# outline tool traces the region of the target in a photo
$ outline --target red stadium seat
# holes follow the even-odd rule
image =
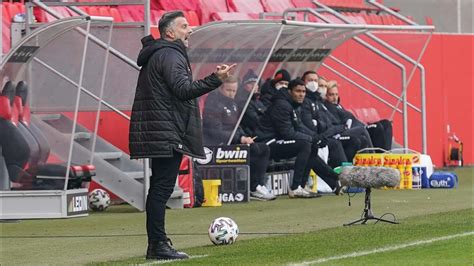
[[[190,26],[199,26],[200,24],[200,20],[196,12],[194,11],[184,11],[184,14]]]
[[[178,0],[180,1],[174,0],[154,0],[158,2],[157,4],[159,8],[159,9],[168,11],[175,10],[191,11],[195,11],[199,10],[199,1],[197,0]]]
[[[108,7],[102,6],[104,7],[99,7],[99,12],[100,16],[111,17],[112,17],[111,13],[110,12],[110,8]]]
[[[91,16],[100,16],[99,9],[97,6],[91,6],[88,8],[88,12],[87,13]]]
[[[313,4],[312,0],[292,0],[293,5],[298,8],[313,8],[317,7]]]
[[[121,15],[117,8],[113,8],[115,7],[111,8],[110,9],[110,14],[113,18],[115,23],[116,22],[123,22],[122,16]]]
[[[166,11],[162,10],[151,10],[151,24],[154,25],[158,25],[159,20],[161,17]]]
[[[4,21],[2,23],[2,49],[4,54],[6,54],[10,49],[10,29],[9,24]]]
[[[133,22],[135,21],[133,17],[128,9],[119,7],[117,10],[118,10],[121,16],[123,22]]]
[[[260,13],[264,12],[264,9],[259,0],[227,0],[227,4],[230,12],[238,12],[250,14],[248,13]]]
[[[380,116],[375,108],[362,108],[358,109],[355,109],[355,114],[357,118],[358,119],[367,124],[376,122],[381,120]]]
[[[12,3],[3,3],[3,5],[6,5],[7,11],[9,15],[10,19],[14,19],[13,18],[16,14],[21,13],[21,12],[20,8],[16,5]]]
[[[226,0],[200,0],[201,20],[201,24],[204,24],[212,20],[211,15],[216,12],[229,12],[229,10],[227,6]]]
[[[257,16],[258,18],[258,14],[251,14],[236,12],[229,12],[231,13],[223,12],[215,12],[217,13],[213,13],[211,17],[212,21],[229,20],[249,20],[256,19]]]
[[[144,10],[143,6],[119,6],[118,8],[122,16],[122,19],[126,22],[140,22],[144,21]],[[123,11],[121,10],[126,10],[129,12]]]
[[[261,0],[261,3],[264,8],[265,12],[272,12],[283,13],[286,9],[291,8],[295,8],[295,7],[291,0]]]
[[[18,10],[19,9],[21,13],[25,13],[26,11],[25,12],[25,7],[24,3],[16,2],[17,3],[13,3],[18,6]]]
[[[342,21],[342,20],[331,14],[325,14],[324,17],[328,20],[329,20],[330,23],[337,24],[344,24],[346,23]]]

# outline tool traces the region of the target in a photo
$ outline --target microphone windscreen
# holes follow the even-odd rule
[[[400,172],[396,169],[384,167],[373,167],[351,166],[342,167],[342,170],[339,176],[340,181],[342,185],[346,186],[355,187],[371,188],[392,187],[396,187],[400,182]]]

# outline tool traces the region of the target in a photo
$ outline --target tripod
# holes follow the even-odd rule
[[[364,224],[366,224],[368,220],[373,220],[385,222],[395,224],[400,224],[396,221],[392,221],[384,219],[377,217],[374,216],[371,209],[371,188],[366,188],[365,191],[366,191],[365,198],[365,206],[363,216],[363,218],[354,221],[346,224],[344,224],[344,226],[348,226],[359,223]]]

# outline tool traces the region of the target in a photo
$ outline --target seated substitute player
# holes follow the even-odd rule
[[[270,80],[267,80],[263,85],[261,91],[261,100],[263,104],[267,107],[271,104],[272,100],[271,100],[274,95],[281,89],[285,89],[288,88],[288,85],[291,79],[291,76],[288,71],[284,69],[279,69],[275,74],[274,78]]]
[[[325,93],[324,89],[318,89],[318,85],[317,80],[322,81],[314,71],[306,71],[303,76],[307,90],[307,100],[303,105],[302,119],[304,124],[313,131],[317,131],[328,143],[329,147],[329,164],[333,167],[340,166],[343,161],[352,161],[352,160],[358,150],[369,146],[370,138],[366,132],[367,136],[363,136],[365,133],[360,130],[348,129],[347,125],[340,124],[338,119],[331,114],[324,105],[324,103],[321,95]],[[341,152],[341,143],[343,148],[343,152]]]
[[[258,132],[258,141],[265,141],[270,146],[272,159],[287,159],[296,157],[293,178],[289,193],[289,198],[307,198],[315,196],[305,189],[305,185],[311,169],[315,171],[334,191],[338,195],[341,191],[341,187],[338,180],[338,176],[317,154],[320,147],[325,145],[317,134],[306,127],[301,120],[301,106],[305,98],[306,90],[304,82],[298,78],[290,82],[288,89],[281,89],[273,96],[271,105],[263,117]]]
[[[237,104],[234,99],[237,92],[238,84],[237,78],[233,76],[229,76],[220,87],[209,95],[206,101],[203,112],[203,136],[205,145],[226,145],[239,118],[240,112]],[[269,163],[270,151],[269,147],[262,143],[255,143],[253,137],[249,136],[239,127],[232,139],[231,144],[246,144],[250,146],[250,184],[251,196],[253,199],[266,200],[273,200],[276,198],[265,186],[267,180],[266,171]]]
[[[250,94],[255,86],[255,91],[252,96],[246,109],[241,122],[240,125],[246,134],[250,136],[256,136],[256,131],[260,124],[260,121],[265,113],[267,109],[263,103],[260,99],[260,87],[257,83],[258,76],[250,69],[244,76],[242,80],[242,85],[237,93],[236,99],[239,105],[242,109],[250,96]]]
[[[333,80],[328,82],[328,86],[327,91],[325,105],[332,114],[340,120],[340,123],[346,124],[351,123],[353,127],[359,127],[366,128],[369,133],[372,142],[374,147],[378,147],[386,150],[390,150],[392,145],[392,125],[391,121],[385,119],[372,123],[366,125],[355,117],[352,113],[344,109],[340,102],[339,92],[338,90],[339,86],[337,81]]]

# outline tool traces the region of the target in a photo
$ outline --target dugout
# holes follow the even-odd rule
[[[32,113],[31,120],[45,136],[52,150],[46,162],[68,165],[93,164],[96,168],[96,176],[92,178],[138,209],[143,211],[146,194],[147,171],[140,162],[128,160],[126,154],[106,140],[95,135],[102,120],[98,115],[105,109],[120,115],[122,120],[114,120],[115,127],[128,122],[125,112],[131,108],[138,69],[116,56],[111,57],[109,64],[104,64],[109,45],[110,20],[92,17],[77,17],[59,20],[43,26],[27,35],[5,58],[1,72],[5,84],[8,79],[17,83],[23,80],[29,85],[29,107]],[[249,69],[253,69],[260,79],[269,78],[278,68],[286,68],[295,77],[310,69],[318,71],[324,69],[350,81],[364,96],[364,102],[370,106],[384,111],[383,116],[392,116],[404,126],[404,137],[408,138],[408,126],[409,108],[417,117],[417,123],[422,121],[424,94],[423,89],[416,85],[420,92],[411,99],[406,94],[432,32],[433,26],[387,26],[352,24],[317,23],[288,20],[255,20],[251,21],[225,21],[210,23],[197,28],[191,37],[189,53],[195,79],[204,77],[214,70],[218,63],[238,63],[235,75],[240,79]],[[0,198],[4,207],[3,218],[42,218],[67,217],[67,182],[59,189],[45,190],[9,191],[8,178],[3,174],[2,179],[5,185]],[[19,62],[14,55],[24,55],[33,46],[35,50]],[[380,73],[393,73],[388,80],[377,80]],[[85,36],[99,37],[84,46]],[[44,211],[33,203],[39,202],[43,200]],[[108,133],[123,134],[110,127]],[[25,210],[23,214],[17,213],[20,205]],[[245,110],[248,101],[238,108]],[[364,65],[357,71],[354,64]],[[56,213],[49,208],[54,205]],[[199,100],[202,106],[205,97]],[[235,130],[240,120],[235,123]]]
[[[100,113],[100,100],[103,94],[103,83],[95,86],[96,90],[92,93],[84,88],[90,79],[89,75],[96,75],[104,81],[110,45],[110,38],[100,47],[90,42],[89,38],[92,27],[100,28],[111,36],[112,32],[112,19],[107,17],[95,17],[85,16],[59,20],[39,27],[19,42],[6,56],[1,66],[2,90],[0,107],[2,115],[0,120],[1,134],[0,180],[1,180],[0,204],[2,208],[0,219],[49,218],[62,218],[88,215],[87,195],[89,190],[83,187],[83,183],[90,181],[96,173],[94,150],[100,143],[97,139],[98,114]],[[86,69],[91,62],[99,67],[91,73]],[[80,123],[83,112],[87,112],[87,118]],[[52,74],[61,70],[61,76]],[[99,97],[92,97],[96,93]]]

